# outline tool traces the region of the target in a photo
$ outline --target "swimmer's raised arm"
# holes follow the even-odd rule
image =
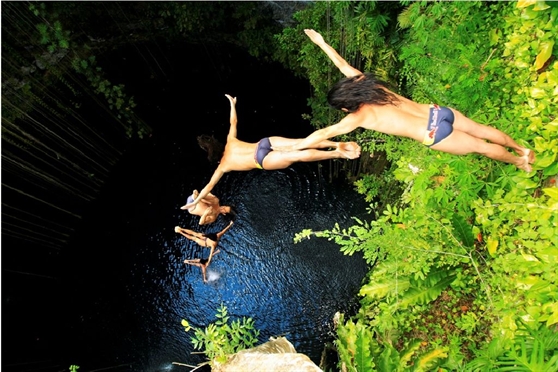
[[[228,137],[236,138],[237,136],[237,115],[235,106],[237,100],[235,96],[233,99],[233,97],[227,94],[224,95],[229,99],[231,107],[230,116],[230,128],[229,132]]]
[[[304,31],[311,40],[313,42],[323,50],[330,59],[336,66],[346,77],[351,77],[363,74],[362,72],[351,66],[344,58],[339,55],[337,51],[324,41],[323,37],[319,33],[312,29],[305,29]]]
[[[230,221],[229,225],[222,230],[221,232],[217,233],[217,236],[219,240],[223,234],[224,235],[232,226],[233,224],[233,221]]]

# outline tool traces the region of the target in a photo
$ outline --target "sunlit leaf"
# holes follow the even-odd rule
[[[530,179],[524,179],[522,180],[516,184],[516,187],[520,189],[529,189],[536,188],[538,185],[538,183]]]
[[[536,159],[536,164],[538,167],[545,168],[549,166],[555,162],[556,158],[557,155],[553,153],[554,154],[550,154],[543,156],[545,157],[540,157]]]
[[[490,237],[487,239],[487,243],[486,246],[489,253],[492,257],[494,257],[498,246],[499,244],[498,240],[495,240]]]
[[[554,187],[552,188],[546,188],[542,189],[543,192],[552,199],[558,201],[558,188]]]
[[[552,54],[552,50],[554,45],[554,41],[552,40],[547,40],[549,41],[541,42],[539,49],[539,52],[536,58],[535,63],[535,67],[537,70],[543,67],[543,66],[550,57]]]
[[[552,311],[550,316],[549,317],[546,322],[547,326],[558,323],[558,301],[551,305],[551,307]]]
[[[532,5],[536,3],[536,0],[519,0],[517,3],[516,7],[519,8],[524,8],[528,6]]]
[[[546,5],[546,1],[542,0],[537,0],[539,1],[536,1],[535,5],[533,8],[533,10],[538,11],[544,10],[550,8],[550,7],[547,3]]]
[[[546,96],[546,91],[543,89],[535,87],[531,87],[533,88],[530,88],[530,93],[531,97],[538,99],[543,98]]]

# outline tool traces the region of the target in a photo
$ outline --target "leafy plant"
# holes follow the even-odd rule
[[[193,330],[195,335],[191,339],[195,349],[203,351],[211,364],[216,361],[220,363],[225,362],[228,356],[245,349],[253,347],[258,340],[259,330],[254,328],[254,321],[250,318],[245,318],[233,320],[229,322],[230,318],[226,306],[222,304],[217,310],[216,321],[210,324],[204,329],[191,327],[188,321],[183,319],[181,323],[184,327],[186,332]]]
[[[343,324],[338,327],[336,344],[340,359],[339,366],[341,370],[356,371],[400,372],[407,371],[414,371],[418,372],[434,370],[447,356],[447,348],[441,347],[434,347],[429,350],[424,350],[422,340],[413,340],[400,350],[397,350],[389,339],[379,340],[373,331],[360,321],[354,322],[350,320],[343,322],[343,315],[339,318]]]
[[[360,252],[372,268],[361,289],[361,309],[339,334],[339,353],[347,367],[363,365],[368,345],[360,337],[374,337],[381,341],[369,345],[371,356],[378,347],[385,351],[383,361],[395,368],[397,360],[388,358],[390,348],[381,342],[398,338],[400,344],[393,346],[398,350],[427,334],[431,345],[445,347],[449,355],[437,365],[444,370],[459,370],[481,349],[500,357],[489,364],[506,371],[519,366],[541,370],[553,368],[547,347],[533,341],[522,341],[526,331],[517,325],[523,320],[532,327],[531,338],[558,323],[558,283],[555,269],[558,262],[558,192],[556,186],[558,167],[558,124],[555,107],[558,102],[558,66],[555,42],[558,31],[558,6],[543,1],[475,2],[403,2],[397,17],[401,30],[387,28],[375,35],[378,51],[398,58],[384,62],[385,70],[379,74],[399,83],[400,92],[418,102],[434,102],[455,107],[474,120],[500,129],[537,154],[531,173],[520,172],[513,166],[473,155],[457,156],[428,150],[415,142],[366,131],[356,131],[348,135],[369,151],[383,151],[390,162],[384,173],[363,175],[355,184],[370,204],[370,220],[356,219],[353,226],[341,229],[337,223],[327,231],[304,230],[295,236],[295,242],[314,236],[335,241],[346,255]],[[365,50],[375,42],[364,38],[365,17],[351,17],[350,5],[343,4],[345,17],[338,17],[335,8],[323,3],[298,16],[301,23],[296,30],[286,29],[279,40],[285,45],[293,41],[315,89],[315,104],[320,105],[330,84],[331,64],[321,56],[311,56],[311,46],[299,40],[302,28],[316,28],[354,65],[360,68],[381,63],[376,54],[364,52],[356,57],[348,51]],[[313,107],[313,126],[320,128],[335,119],[323,108]],[[363,368],[379,368],[378,358]]]
[[[530,325],[520,320],[519,325],[518,337],[513,342],[501,336],[497,336],[482,350],[478,352],[478,356],[473,360],[466,364],[464,370],[469,371],[537,371],[551,372],[558,370],[558,335],[555,330],[542,325]]]

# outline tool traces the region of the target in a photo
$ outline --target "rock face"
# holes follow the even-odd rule
[[[223,364],[214,363],[212,367],[212,371],[221,372],[253,372],[257,371],[276,372],[321,372],[322,370],[315,364],[306,355],[297,353],[294,347],[286,338],[282,337],[275,338],[271,337],[269,341],[253,348],[241,351],[233,355]]]

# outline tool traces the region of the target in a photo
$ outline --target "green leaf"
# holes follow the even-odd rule
[[[493,237],[489,237],[487,240],[486,247],[489,253],[492,257],[494,257],[499,244],[499,241],[496,239],[491,238]]]
[[[518,0],[516,7],[519,8],[523,8],[527,7],[536,3],[536,0]]]
[[[552,199],[558,201],[558,188],[554,187],[550,188],[543,188],[542,191]]]
[[[355,362],[356,366],[359,371],[367,371],[372,370],[372,362],[370,348],[370,341],[372,338],[372,332],[365,327],[366,326],[361,326],[358,333],[357,337],[355,358]]]
[[[439,360],[447,357],[447,348],[437,348],[423,355],[415,361],[413,370],[419,372],[417,371],[422,371],[426,372],[435,370],[434,368]]]
[[[408,289],[410,285],[409,281],[400,278],[398,279],[389,280],[382,282],[374,282],[363,286],[360,290],[359,294],[362,296],[367,296],[373,299],[378,299],[382,298],[395,291],[396,289],[400,291],[404,291]]]
[[[455,278],[455,275],[450,275],[437,282],[435,285],[424,288],[412,287],[401,296],[398,305],[404,308],[412,305],[419,304],[425,304],[430,302],[434,300],[441,294],[443,290],[447,288]]]
[[[558,174],[558,162],[556,162],[551,165],[547,167],[543,170],[543,175],[546,176],[553,176],[557,174]]]
[[[553,164],[556,160],[557,153],[551,153],[549,154],[545,154],[545,156],[543,157],[538,157],[536,160],[535,164],[536,166],[541,168],[545,168]]]
[[[452,215],[452,224],[457,236],[465,247],[474,247],[474,237],[472,231],[472,226],[467,223],[463,216],[456,214]]]
[[[385,342],[382,344],[384,347],[384,349],[379,356],[377,361],[378,367],[378,371],[385,372],[397,371],[399,364],[399,355],[397,351],[391,344]]]
[[[529,189],[536,188],[538,185],[538,183],[529,179],[522,179],[520,182],[516,183],[516,187],[520,189]]]
[[[410,362],[412,357],[417,351],[420,348],[421,344],[421,340],[417,339],[415,339],[403,350],[400,353],[400,367],[406,367],[409,362]]]
[[[552,54],[552,50],[554,45],[554,41],[553,40],[549,40],[547,41],[541,42],[539,48],[539,52],[536,58],[535,63],[534,65],[537,70],[541,69]]]

